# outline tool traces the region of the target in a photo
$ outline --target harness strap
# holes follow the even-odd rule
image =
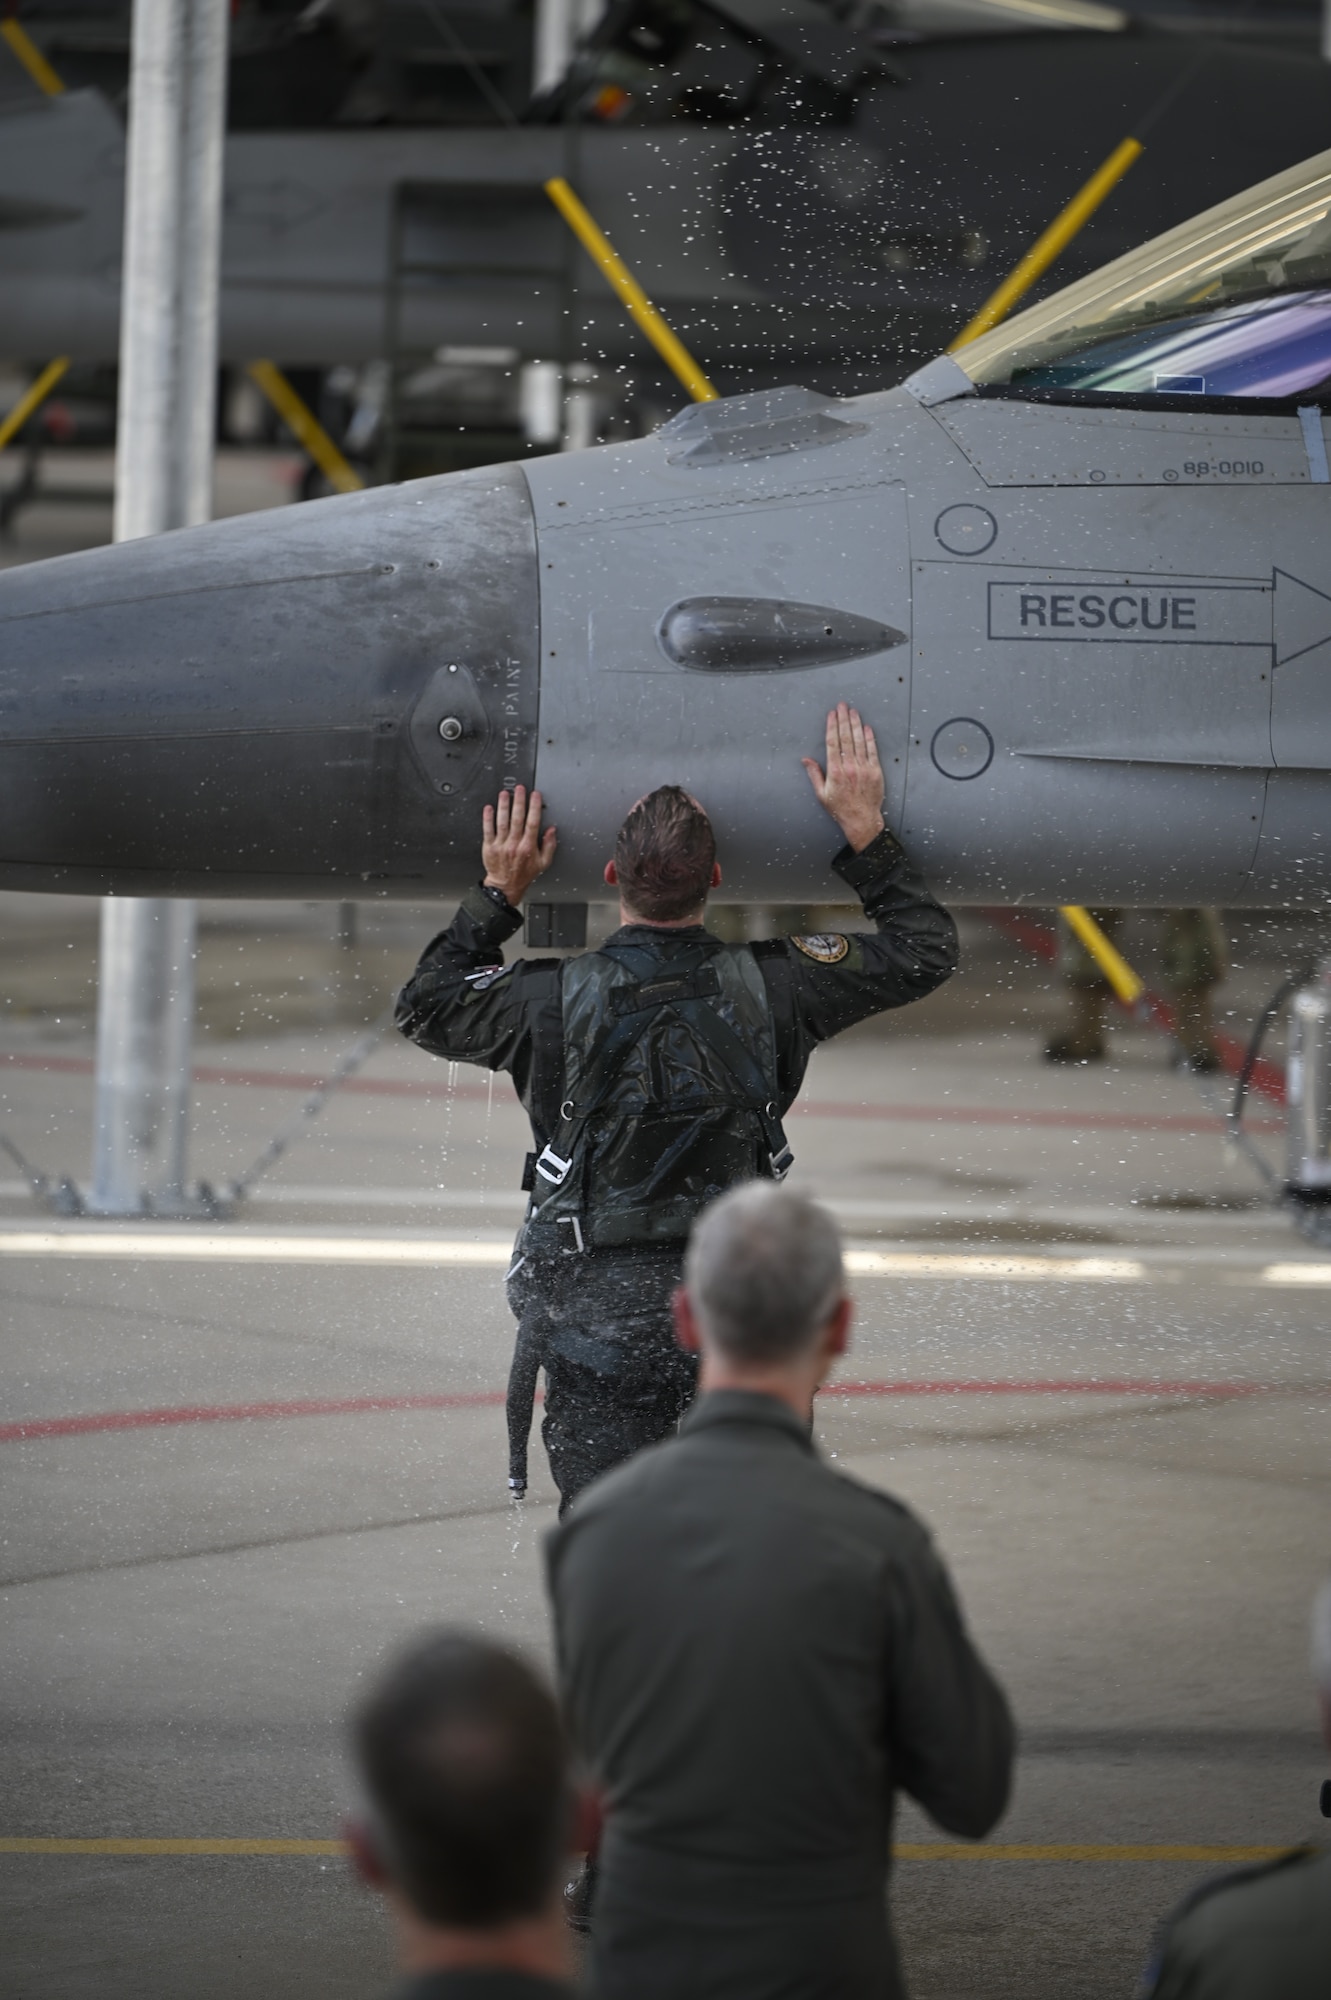
[[[553,1189],[561,1188],[571,1173],[586,1125],[603,1104],[616,1083],[624,1063],[642,1033],[642,1014],[668,1006],[689,1007],[682,1021],[703,1040],[736,1081],[762,1126],[773,1179],[783,1179],[793,1164],[793,1155],[770,1093],[771,1085],[751,1051],[708,1000],[722,989],[714,966],[705,966],[693,975],[670,976],[611,990],[610,1010],[617,1018],[587,1068],[581,1102],[568,1114],[569,1132],[561,1139],[562,1153],[550,1141],[535,1162],[535,1172]]]
[[[707,1041],[714,1053],[738,1080],[749,1096],[751,1106],[762,1122],[773,1178],[781,1181],[789,1171],[794,1159],[773,1099],[768,1096],[769,1082],[748,1047],[715,1009],[703,1006],[689,1016],[689,1025]]]

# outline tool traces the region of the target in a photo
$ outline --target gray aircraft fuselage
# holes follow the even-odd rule
[[[481,805],[505,783],[539,784],[561,840],[542,893],[555,900],[595,896],[616,827],[632,800],[661,781],[685,783],[714,815],[728,895],[774,902],[824,898],[834,837],[797,762],[820,749],[826,708],[844,696],[875,724],[887,769],[889,818],[940,893],[956,901],[1304,904],[1331,891],[1331,486],[1311,478],[1308,440],[1296,416],[1080,407],[977,396],[946,360],[897,390],[837,403],[799,390],[693,407],[649,439],[416,482],[45,562],[0,574],[0,887],[89,892],[327,897],[454,895],[477,875]]]

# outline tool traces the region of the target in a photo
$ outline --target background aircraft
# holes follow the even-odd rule
[[[1060,262],[1063,282],[1322,146],[1331,127],[1331,70],[1318,59],[1316,14],[1183,9],[1142,20],[1087,0],[905,0],[840,7],[804,0],[618,0],[592,31],[561,84],[531,100],[532,23],[520,7],[425,0],[320,0],[298,7],[241,0],[233,21],[221,333],[223,358],[234,365],[265,356],[290,369],[337,437],[382,477],[490,461],[557,440],[524,385],[523,362],[579,363],[595,372],[587,440],[649,430],[679,396],[549,206],[540,184],[564,171],[721,389],[736,393],[793,379],[838,395],[883,388],[948,341],[1078,186],[1127,133],[1139,134],[1148,151]],[[48,100],[3,50],[7,95],[0,107],[0,266],[5,351],[39,364],[58,352],[106,375],[117,349],[128,4],[33,0],[22,19],[70,88]],[[226,403],[234,431],[263,422],[244,390]],[[81,378],[63,398],[67,433]]]

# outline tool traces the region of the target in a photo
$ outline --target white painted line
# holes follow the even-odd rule
[[[850,1249],[846,1254],[846,1267],[852,1275],[891,1275],[1015,1281],[1131,1282],[1146,1278],[1148,1268],[1140,1260],[1094,1256],[1066,1258],[1036,1256],[960,1255],[885,1252],[871,1249]]]
[[[1300,1262],[1296,1263],[1279,1263],[1266,1266],[1260,1273],[1261,1282],[1273,1285],[1306,1286],[1331,1286],[1331,1263]]]
[[[244,1230],[210,1231],[165,1224],[157,1228],[0,1230],[0,1257],[301,1264],[506,1267],[513,1254],[508,1240],[480,1240],[423,1236],[389,1237],[303,1233],[259,1234]],[[1061,1257],[892,1252],[856,1246],[847,1251],[847,1268],[852,1275],[1015,1281],[1109,1282],[1145,1279],[1148,1267],[1136,1259],[1097,1256]]]
[[[486,1240],[426,1235],[390,1237],[291,1232],[263,1234],[246,1230],[203,1230],[167,1223],[154,1228],[71,1227],[37,1230],[0,1229],[0,1258],[27,1258],[438,1267],[459,1266],[505,1268],[513,1250],[508,1236]],[[890,1251],[862,1245],[847,1248],[845,1265],[852,1276],[1016,1282],[1115,1283],[1144,1281],[1151,1266],[1141,1258],[1098,1255],[1062,1256]],[[1254,1269],[1246,1281],[1279,1286],[1331,1286],[1331,1263],[1275,1263]]]
[[[136,1230],[87,1232],[67,1231],[0,1232],[0,1257],[285,1263],[508,1266],[513,1254],[510,1242],[447,1239],[304,1236],[263,1236],[241,1232],[231,1234],[181,1230],[166,1225],[158,1232]]]

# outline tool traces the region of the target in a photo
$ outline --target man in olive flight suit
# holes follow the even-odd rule
[[[570,959],[502,960],[502,944],[522,926],[517,905],[555,857],[555,828],[541,829],[542,795],[518,787],[484,810],[483,881],[466,895],[450,927],[428,946],[397,1004],[399,1030],[432,1054],[509,1072],[532,1123],[535,1147],[524,1182],[533,1196],[515,1247],[507,1294],[520,1326],[508,1393],[511,1489],[525,1492],[527,1443],[537,1371],[546,1372],[544,1441],[563,1505],[600,1473],[671,1432],[693,1396],[697,1363],[674,1344],[670,1312],[691,1222],[715,1195],[744,1180],[782,1177],[792,1161],[780,1122],[799,1090],[813,1048],[858,1021],[929,994],[956,969],[957,932],[883,822],[884,781],[872,730],[843,702],[827,716],[826,768],[802,758],[815,794],[846,839],[831,866],[859,896],[876,931],[724,945],[702,927],[707,892],[721,884],[711,826],[701,806],[677,786],[664,786],[632,807],[604,877],[620,893],[622,926],[599,950]]]
[[[814,1396],[847,1348],[851,1314],[838,1231],[826,1210],[791,1189],[751,1183],[713,1203],[693,1230],[676,1311],[680,1343],[702,1352],[701,1392],[674,1437],[638,1455],[587,1492],[545,1543],[563,1707],[576,1748],[605,1805],[603,1849],[569,1914],[591,1927],[590,1992],[608,2000],[905,2000],[886,1900],[897,1795],[906,1791],[951,1835],[980,1838],[1006,1807],[1015,1739],[1007,1702],[967,1631],[950,1580],[925,1526],[898,1500],[843,1473],[822,1456],[812,1436]]]
[[[1323,2000],[1331,1990],[1331,1848],[1304,1845],[1268,1861],[1215,1876],[1188,1895],[1167,1922],[1139,1989],[1139,2000]],[[1312,1617],[1312,1665],[1317,1684],[1323,1739],[1331,1750],[1331,1579],[1326,1580],[1316,1595]],[[1331,1781],[1323,1781],[1321,1811],[1331,1818]]]

